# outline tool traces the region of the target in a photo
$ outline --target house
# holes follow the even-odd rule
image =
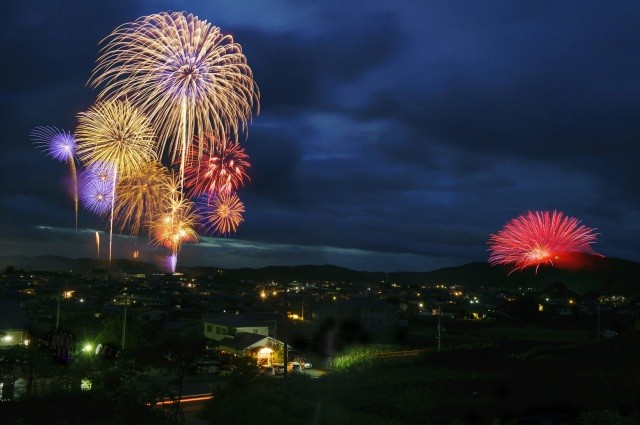
[[[241,333],[251,333],[266,336],[275,337],[277,322],[275,318],[267,315],[257,315],[225,314],[218,314],[214,315],[204,315],[203,322],[204,337],[218,341],[227,338],[232,338]]]
[[[273,352],[280,350],[284,347],[283,343],[271,337],[255,333],[241,332],[232,337],[225,337],[219,341],[218,350],[240,356],[250,356],[256,359],[259,366],[270,366],[272,363]]]
[[[26,315],[21,308],[19,302],[15,301],[2,300],[0,303],[0,349],[21,344],[28,343],[31,324]]]

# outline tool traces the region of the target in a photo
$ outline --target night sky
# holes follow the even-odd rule
[[[49,1],[11,0],[3,3],[0,26],[2,57],[0,85],[3,153],[0,157],[0,255],[58,254],[73,257],[96,257],[95,230],[101,231],[103,257],[107,246],[107,222],[82,210],[79,231],[75,232],[73,202],[66,188],[67,167],[34,148],[27,135],[34,126],[47,125],[75,131],[77,113],[89,109],[98,92],[85,86],[98,54],[98,43],[117,26],[147,14],[170,10],[191,12],[219,27],[242,45],[261,92],[261,112],[250,125],[247,139],[241,142],[251,157],[250,183],[238,192],[246,208],[245,221],[233,237],[203,239],[199,245],[184,245],[178,264],[235,267],[331,263],[361,270],[424,271],[488,259],[486,240],[512,218],[529,210],[560,210],[600,233],[594,249],[603,255],[639,261],[640,245],[640,8],[636,2],[472,1],[271,0],[267,1]],[[148,246],[146,240],[120,236],[115,241],[115,258],[128,257],[138,248],[144,261],[159,262],[166,250]]]

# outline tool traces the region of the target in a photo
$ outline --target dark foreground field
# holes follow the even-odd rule
[[[556,424],[567,423],[590,424],[640,424],[640,334],[630,331],[609,340],[576,341],[554,341],[559,334],[552,330],[547,341],[501,338],[481,344],[444,349],[440,352],[430,351],[414,357],[378,359],[364,356],[321,378],[291,377],[287,385],[287,401],[283,400],[283,383],[281,379],[264,379],[256,382],[241,391],[222,392],[212,403],[205,415],[216,423],[349,424]],[[533,331],[529,328],[523,328],[524,335]],[[536,335],[546,335],[542,330]]]

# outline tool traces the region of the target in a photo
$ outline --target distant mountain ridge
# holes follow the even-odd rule
[[[306,281],[333,281],[360,284],[385,281],[402,284],[443,284],[448,286],[458,284],[470,289],[482,287],[491,287],[511,289],[526,288],[530,287],[538,289],[544,288],[555,282],[562,282],[574,292],[584,293],[594,290],[627,295],[640,295],[640,263],[619,259],[584,255],[585,261],[589,266],[585,268],[570,270],[558,269],[550,267],[540,267],[537,273],[533,268],[509,274],[510,269],[503,267],[491,267],[487,262],[474,262],[455,267],[448,267],[426,272],[395,272],[391,273],[358,271],[343,267],[331,265],[270,266],[256,269],[245,268],[237,269],[227,269],[215,267],[179,267],[178,271],[191,275],[215,275],[218,270],[224,270],[226,275],[233,279],[238,280],[261,282],[271,280],[279,282]],[[110,264],[105,260],[83,258],[73,259],[53,255],[33,257],[23,256],[0,256],[0,271],[9,266],[27,271],[70,271],[79,272],[97,269],[121,270],[130,273],[163,273],[156,265],[142,262],[123,259],[115,260]]]
[[[152,264],[124,259],[114,259],[111,264],[106,260],[100,260],[89,258],[79,258],[73,259],[66,257],[53,255],[37,256],[32,257],[21,255],[10,255],[6,256],[0,256],[0,268],[2,272],[6,267],[11,266],[17,270],[34,271],[67,272],[71,271],[76,272],[85,272],[94,269],[98,269],[121,270],[130,273],[160,273],[158,267]]]

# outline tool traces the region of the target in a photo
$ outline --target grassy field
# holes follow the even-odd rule
[[[410,346],[421,337],[430,340],[434,333],[427,326],[406,338],[407,345],[399,344],[395,334],[380,335],[377,344],[355,346],[342,351],[343,357],[352,356],[333,371],[318,379],[301,376],[291,377],[287,385],[287,400],[282,399],[283,384],[281,379],[261,379],[243,394],[225,399],[226,406],[253,405],[256,412],[264,412],[261,400],[277,407],[279,423],[348,425],[365,424],[498,424],[537,423],[534,419],[554,416],[566,419],[565,423],[631,425],[640,421],[640,334],[630,330],[610,340],[596,341],[589,338],[589,332],[570,323],[568,328],[555,327],[484,324],[480,326],[463,324],[450,333],[442,351],[428,350],[418,356],[402,358],[377,358],[375,353]],[[256,413],[257,417],[242,416],[234,422],[219,416],[214,423],[275,423]],[[286,415],[278,410],[285,407]]]

